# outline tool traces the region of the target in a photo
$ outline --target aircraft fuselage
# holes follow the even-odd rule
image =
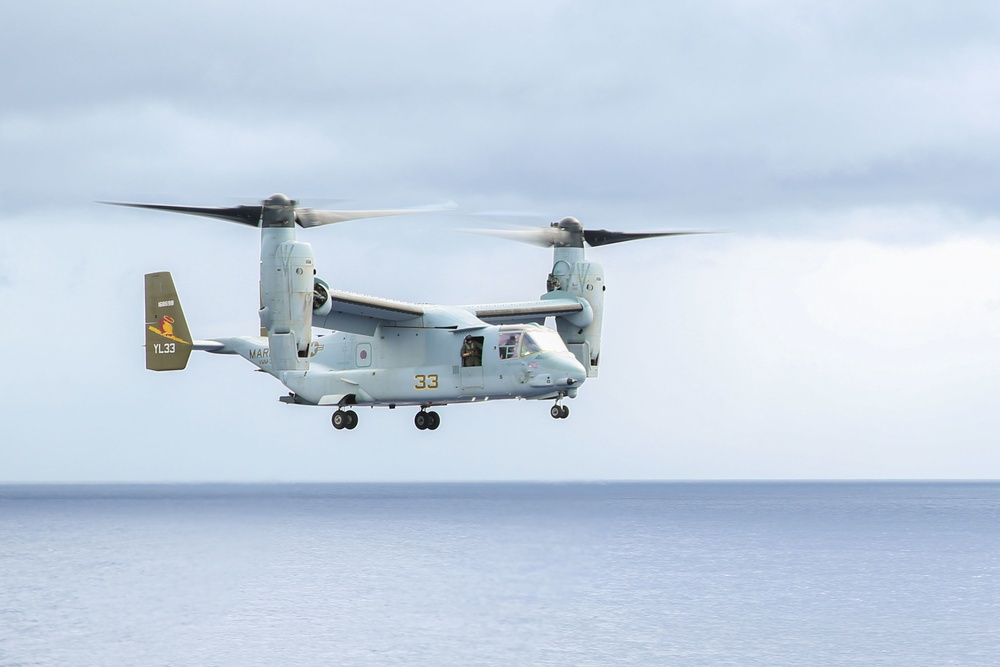
[[[238,354],[281,381],[294,395],[286,401],[315,405],[413,405],[428,406],[481,400],[519,398],[536,399],[574,396],[578,387],[586,378],[586,371],[554,330],[536,325],[496,325],[464,330],[380,325],[373,336],[334,332],[314,338],[309,348],[308,370],[272,370],[267,337],[247,337],[216,339],[226,346],[215,352]]]

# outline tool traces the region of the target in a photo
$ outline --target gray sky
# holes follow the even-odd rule
[[[6,37],[0,44],[0,200],[6,240],[0,247],[0,352],[4,356],[0,481],[642,479],[755,478],[998,478],[1000,358],[1000,9],[993,3],[722,0],[696,3],[512,2],[486,6],[448,2],[198,3],[40,2],[5,8]],[[417,432],[409,410],[363,410],[357,431],[335,432],[326,411],[278,404],[283,387],[239,359],[195,354],[186,372],[154,374],[143,370],[142,273],[173,270],[195,337],[256,332],[258,237],[246,228],[205,219],[100,207],[100,199],[215,205],[255,202],[274,191],[325,207],[396,207],[455,200],[456,212],[352,223],[300,233],[316,249],[321,276],[336,287],[405,300],[464,303],[536,298],[543,290],[550,252],[453,231],[494,221],[465,215],[482,211],[528,211],[537,225],[572,214],[589,226],[628,230],[695,228],[730,232],[593,249],[609,280],[601,378],[585,385],[567,421],[551,420],[544,402],[445,407],[437,433]]]

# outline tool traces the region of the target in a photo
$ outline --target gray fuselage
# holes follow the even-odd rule
[[[459,402],[516,398],[537,399],[573,396],[588,374],[554,330],[536,325],[489,325],[471,330],[462,330],[380,325],[372,336],[341,332],[331,332],[313,339],[309,349],[308,370],[272,370],[266,337],[247,337],[217,339],[226,346],[216,352],[238,354],[277,378],[294,393],[294,402],[316,405],[413,405],[428,406]]]

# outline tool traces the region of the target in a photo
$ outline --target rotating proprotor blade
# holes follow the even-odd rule
[[[637,232],[623,232],[600,229],[594,230],[585,229],[576,218],[567,217],[544,228],[514,229],[500,230],[481,230],[471,229],[466,231],[498,237],[544,247],[584,247],[584,244],[594,247],[635,240],[660,237],[714,233],[710,231],[689,230],[685,231]]]
[[[559,245],[561,238],[560,230],[552,228],[527,228],[523,229],[464,229],[465,232],[501,238],[541,247],[553,247]]]
[[[218,207],[136,203],[103,201],[99,203],[114,205],[189,214],[215,218],[255,227],[272,225],[279,226],[290,225],[292,220],[303,228],[308,228],[361,219],[438,211],[453,207],[453,205],[444,205],[436,207],[405,209],[351,210],[321,210],[309,208],[297,208],[297,201],[292,200],[281,194],[275,194],[265,200],[259,205],[241,205],[233,207]]]
[[[420,213],[443,209],[391,209],[369,210],[344,210],[340,211],[328,210],[319,210],[307,208],[295,209],[295,220],[302,228],[308,228],[360,219]]]
[[[263,209],[262,205],[251,206],[243,205],[232,207],[214,207],[135,203],[103,201],[101,203],[111,205],[164,211],[211,217],[256,227],[260,226],[260,221]]]
[[[628,241],[651,238],[714,233],[710,231],[689,230],[685,231],[647,232],[617,232],[600,229],[602,230],[584,230],[583,232],[586,243],[592,247],[596,247],[606,245]]]

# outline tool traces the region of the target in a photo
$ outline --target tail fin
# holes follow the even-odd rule
[[[146,368],[153,371],[180,370],[185,368],[193,347],[192,340],[170,272],[145,274]]]

